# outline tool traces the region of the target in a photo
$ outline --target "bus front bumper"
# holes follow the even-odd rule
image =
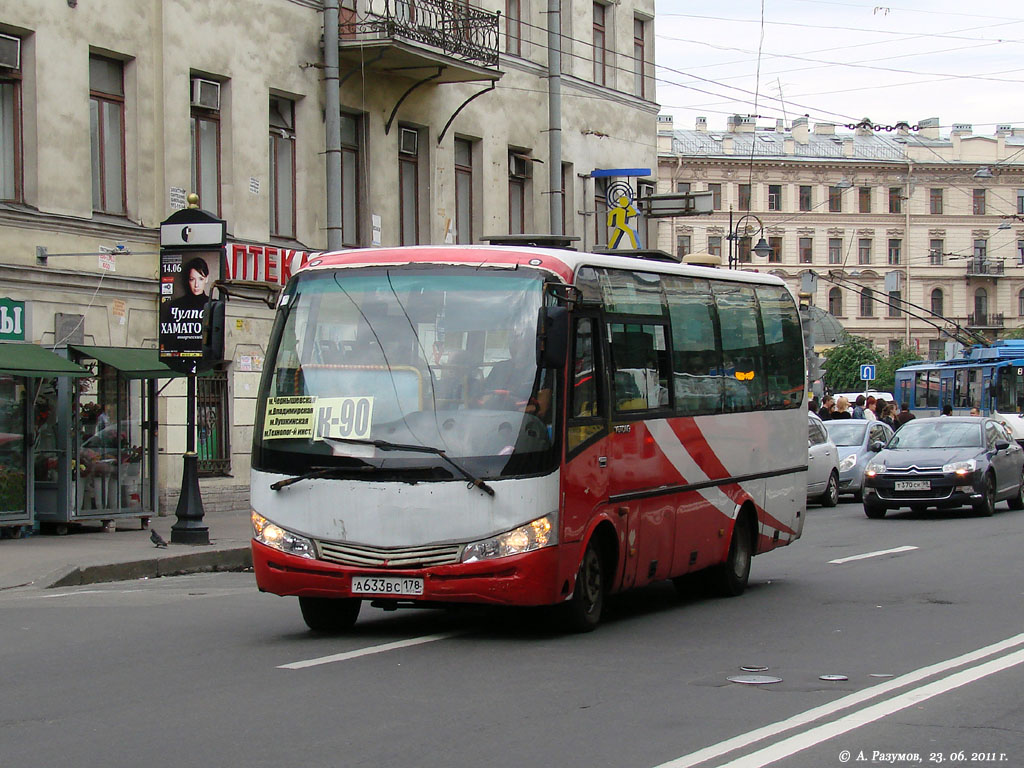
[[[548,547],[524,554],[488,560],[418,569],[387,569],[346,566],[287,554],[252,539],[253,566],[259,590],[286,596],[383,600],[426,605],[452,603],[528,606],[550,605],[564,601],[571,593],[574,565],[568,565],[568,577],[562,561],[572,549],[564,547]],[[395,594],[359,594],[352,591],[353,576],[423,578],[423,591],[421,595]]]

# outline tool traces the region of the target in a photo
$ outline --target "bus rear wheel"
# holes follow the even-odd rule
[[[577,577],[572,598],[562,606],[562,619],[567,630],[578,633],[589,632],[595,629],[600,621],[603,609],[606,587],[604,564],[596,542],[592,537],[586,548]]]
[[[734,527],[727,560],[710,571],[709,575],[712,588],[718,594],[729,597],[739,596],[744,592],[748,583],[753,553],[753,537],[748,516],[741,516]]]
[[[357,620],[362,600],[355,598],[336,599],[329,598],[299,597],[299,604],[303,618],[310,630],[321,632],[340,632],[351,628]]]

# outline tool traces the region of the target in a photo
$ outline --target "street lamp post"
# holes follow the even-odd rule
[[[735,241],[741,237],[740,232],[741,225],[748,219],[752,219],[757,222],[759,239],[757,245],[751,250],[760,257],[767,258],[771,253],[771,247],[765,240],[763,236],[764,226],[760,219],[754,214],[745,214],[736,221],[734,229],[732,211],[730,207],[729,216],[729,231],[727,238],[729,242],[728,265],[729,269],[735,269],[739,259],[739,254],[735,252]]]

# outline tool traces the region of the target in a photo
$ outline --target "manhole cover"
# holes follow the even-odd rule
[[[893,678],[895,674],[889,673],[871,673],[869,677],[876,678]]]
[[[820,680],[833,682],[844,681],[848,681],[848,676],[839,674],[826,674],[819,677]]]
[[[782,682],[782,678],[765,675],[741,675],[727,678],[730,682],[749,685],[764,685]]]
[[[740,667],[741,671],[752,673],[760,672],[764,672],[768,671],[768,667],[761,665],[744,665]]]

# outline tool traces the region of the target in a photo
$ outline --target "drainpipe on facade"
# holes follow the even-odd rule
[[[907,160],[908,170],[906,184],[905,227],[906,247],[906,268],[905,272],[906,276],[905,285],[906,296],[905,301],[910,301],[911,244],[910,215],[911,190],[913,167],[913,161]],[[905,310],[905,345],[909,349],[911,343],[910,318],[910,313]]]
[[[327,250],[339,250],[343,244],[341,197],[341,131],[339,77],[339,0],[324,0],[324,36],[325,128],[326,167],[327,241]]]
[[[562,219],[563,197],[562,184],[561,111],[560,0],[548,0],[548,84],[549,106],[549,217],[550,235],[564,235],[564,223]]]

